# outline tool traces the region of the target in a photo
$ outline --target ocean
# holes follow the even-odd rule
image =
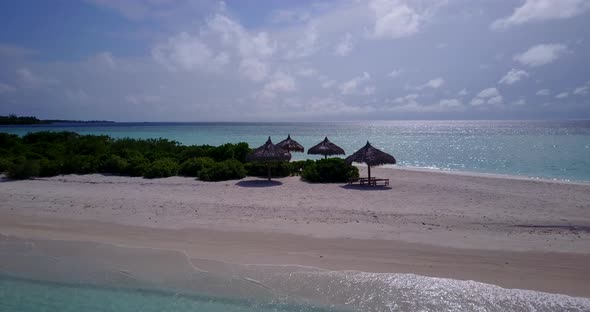
[[[398,161],[397,166],[441,170],[514,175],[518,176],[573,181],[590,181],[590,120],[571,120],[566,121],[373,121],[351,122],[275,123],[128,123],[36,125],[32,126],[0,126],[0,131],[21,135],[34,131],[73,131],[82,134],[105,134],[113,137],[150,138],[167,138],[187,145],[198,144],[220,145],[226,143],[246,142],[252,147],[259,147],[270,136],[275,144],[290,135],[307,149],[318,143],[326,136],[334,143],[343,148],[348,156],[369,141],[376,147],[393,155]],[[303,153],[292,153],[294,160],[319,157]]]

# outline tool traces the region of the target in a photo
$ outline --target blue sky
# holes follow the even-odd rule
[[[220,2],[201,0],[22,0],[0,2],[0,114],[35,115],[44,118],[82,119],[106,119],[120,121],[277,121],[399,119],[527,119],[590,118],[590,0],[428,0],[274,1],[250,0]]]

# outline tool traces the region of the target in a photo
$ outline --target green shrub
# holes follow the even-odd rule
[[[39,176],[39,160],[20,159],[20,160],[15,161],[6,173],[8,178],[17,180],[24,179],[30,179],[28,178]]]
[[[261,177],[268,177],[268,167],[269,163],[265,162],[251,162],[244,165],[248,176]],[[271,170],[271,176],[276,178],[277,177],[286,177],[291,175],[291,171],[290,166],[288,162],[270,162]]]
[[[61,165],[59,161],[46,159],[47,158],[44,158],[39,161],[39,177],[49,177],[59,175],[61,172]]]
[[[359,176],[359,173],[357,168],[346,163],[343,159],[337,158],[330,158],[328,159],[323,159],[308,163],[302,173],[302,178],[306,181],[314,183],[337,183],[346,182],[351,178],[355,178]]]
[[[314,161],[312,160],[302,160],[298,161],[292,161],[288,163],[291,175],[300,175],[303,170],[308,163],[314,163]]]
[[[191,158],[183,162],[180,167],[179,172],[181,175],[191,177],[198,177],[200,172],[205,168],[211,167],[215,162],[214,160],[208,157],[200,157],[196,158]]]
[[[143,176],[145,173],[150,164],[148,160],[140,154],[136,154],[131,156],[127,159],[128,165],[125,170],[124,173],[130,176]]]
[[[126,173],[129,165],[128,161],[117,155],[107,155],[101,163],[101,167],[99,169],[101,173],[122,174]]]
[[[0,173],[5,172],[12,166],[12,162],[9,160],[5,158],[0,158]]]
[[[220,181],[236,179],[243,179],[246,175],[246,171],[243,164],[236,160],[231,159],[221,162],[214,163],[211,167],[205,168],[200,172],[199,176],[201,180],[208,181]]]
[[[70,155],[65,158],[62,168],[62,173],[67,174],[85,174],[96,173],[100,167],[100,163],[97,157],[90,155]]]
[[[173,159],[166,158],[160,159],[153,162],[148,166],[144,174],[144,178],[157,178],[168,177],[176,175],[178,171],[178,164]]]

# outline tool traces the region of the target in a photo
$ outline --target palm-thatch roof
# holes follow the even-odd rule
[[[324,155],[325,157],[335,155],[343,155],[345,154],[344,150],[335,144],[329,141],[327,137],[323,140],[323,141],[316,145],[310,148],[307,153],[309,154],[320,155]]]
[[[294,140],[291,139],[290,134],[289,134],[287,138],[284,140],[276,144],[277,147],[281,148],[290,152],[292,151],[297,152],[304,152],[304,147],[300,144]]]
[[[267,162],[270,161],[289,161],[291,158],[291,154],[287,151],[272,144],[271,138],[269,137],[266,143],[258,148],[254,149],[251,153],[247,155],[246,160],[249,161]]]
[[[369,181],[371,179],[371,166],[377,166],[385,164],[395,164],[396,162],[394,157],[374,147],[367,141],[366,145],[350,156],[345,159],[345,163],[346,162],[350,164],[354,162],[367,164],[368,174]]]
[[[291,159],[291,155],[288,151],[278,147],[272,143],[270,136],[266,143],[258,148],[254,149],[251,153],[246,156],[246,160],[248,161],[267,162],[268,170],[268,180],[271,180],[271,161],[288,161]]]

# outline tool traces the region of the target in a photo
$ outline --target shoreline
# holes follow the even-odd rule
[[[189,178],[149,179],[99,175],[63,176],[31,180],[0,182],[0,234],[33,239],[57,239],[183,250],[193,258],[240,264],[300,265],[340,271],[355,270],[366,272],[410,273],[429,276],[478,281],[510,288],[527,289],[578,296],[589,297],[590,267],[590,185],[521,179],[450,174],[401,169],[375,168],[375,176],[390,178],[390,187],[365,188],[340,184],[310,184],[293,177],[276,179],[272,184],[254,177],[236,181],[204,182]]]
[[[94,221],[9,217],[0,222],[2,228],[0,235],[29,241],[32,245],[49,242],[57,246],[67,243],[75,245],[76,249],[60,247],[76,254],[95,243],[131,251],[140,250],[156,253],[177,253],[180,263],[184,257],[188,262],[188,266],[198,272],[223,276],[240,268],[255,267],[273,269],[283,268],[287,271],[306,271],[413,274],[418,276],[444,278],[462,281],[474,281],[497,286],[507,289],[526,290],[584,298],[590,298],[590,291],[585,287],[590,279],[590,254],[553,253],[528,251],[498,251],[451,248],[389,240],[377,240],[334,238],[315,238],[302,235],[260,232],[219,231],[208,229],[161,229],[101,223]],[[242,246],[244,245],[250,246],[246,251]],[[50,276],[54,273],[44,272]]]

